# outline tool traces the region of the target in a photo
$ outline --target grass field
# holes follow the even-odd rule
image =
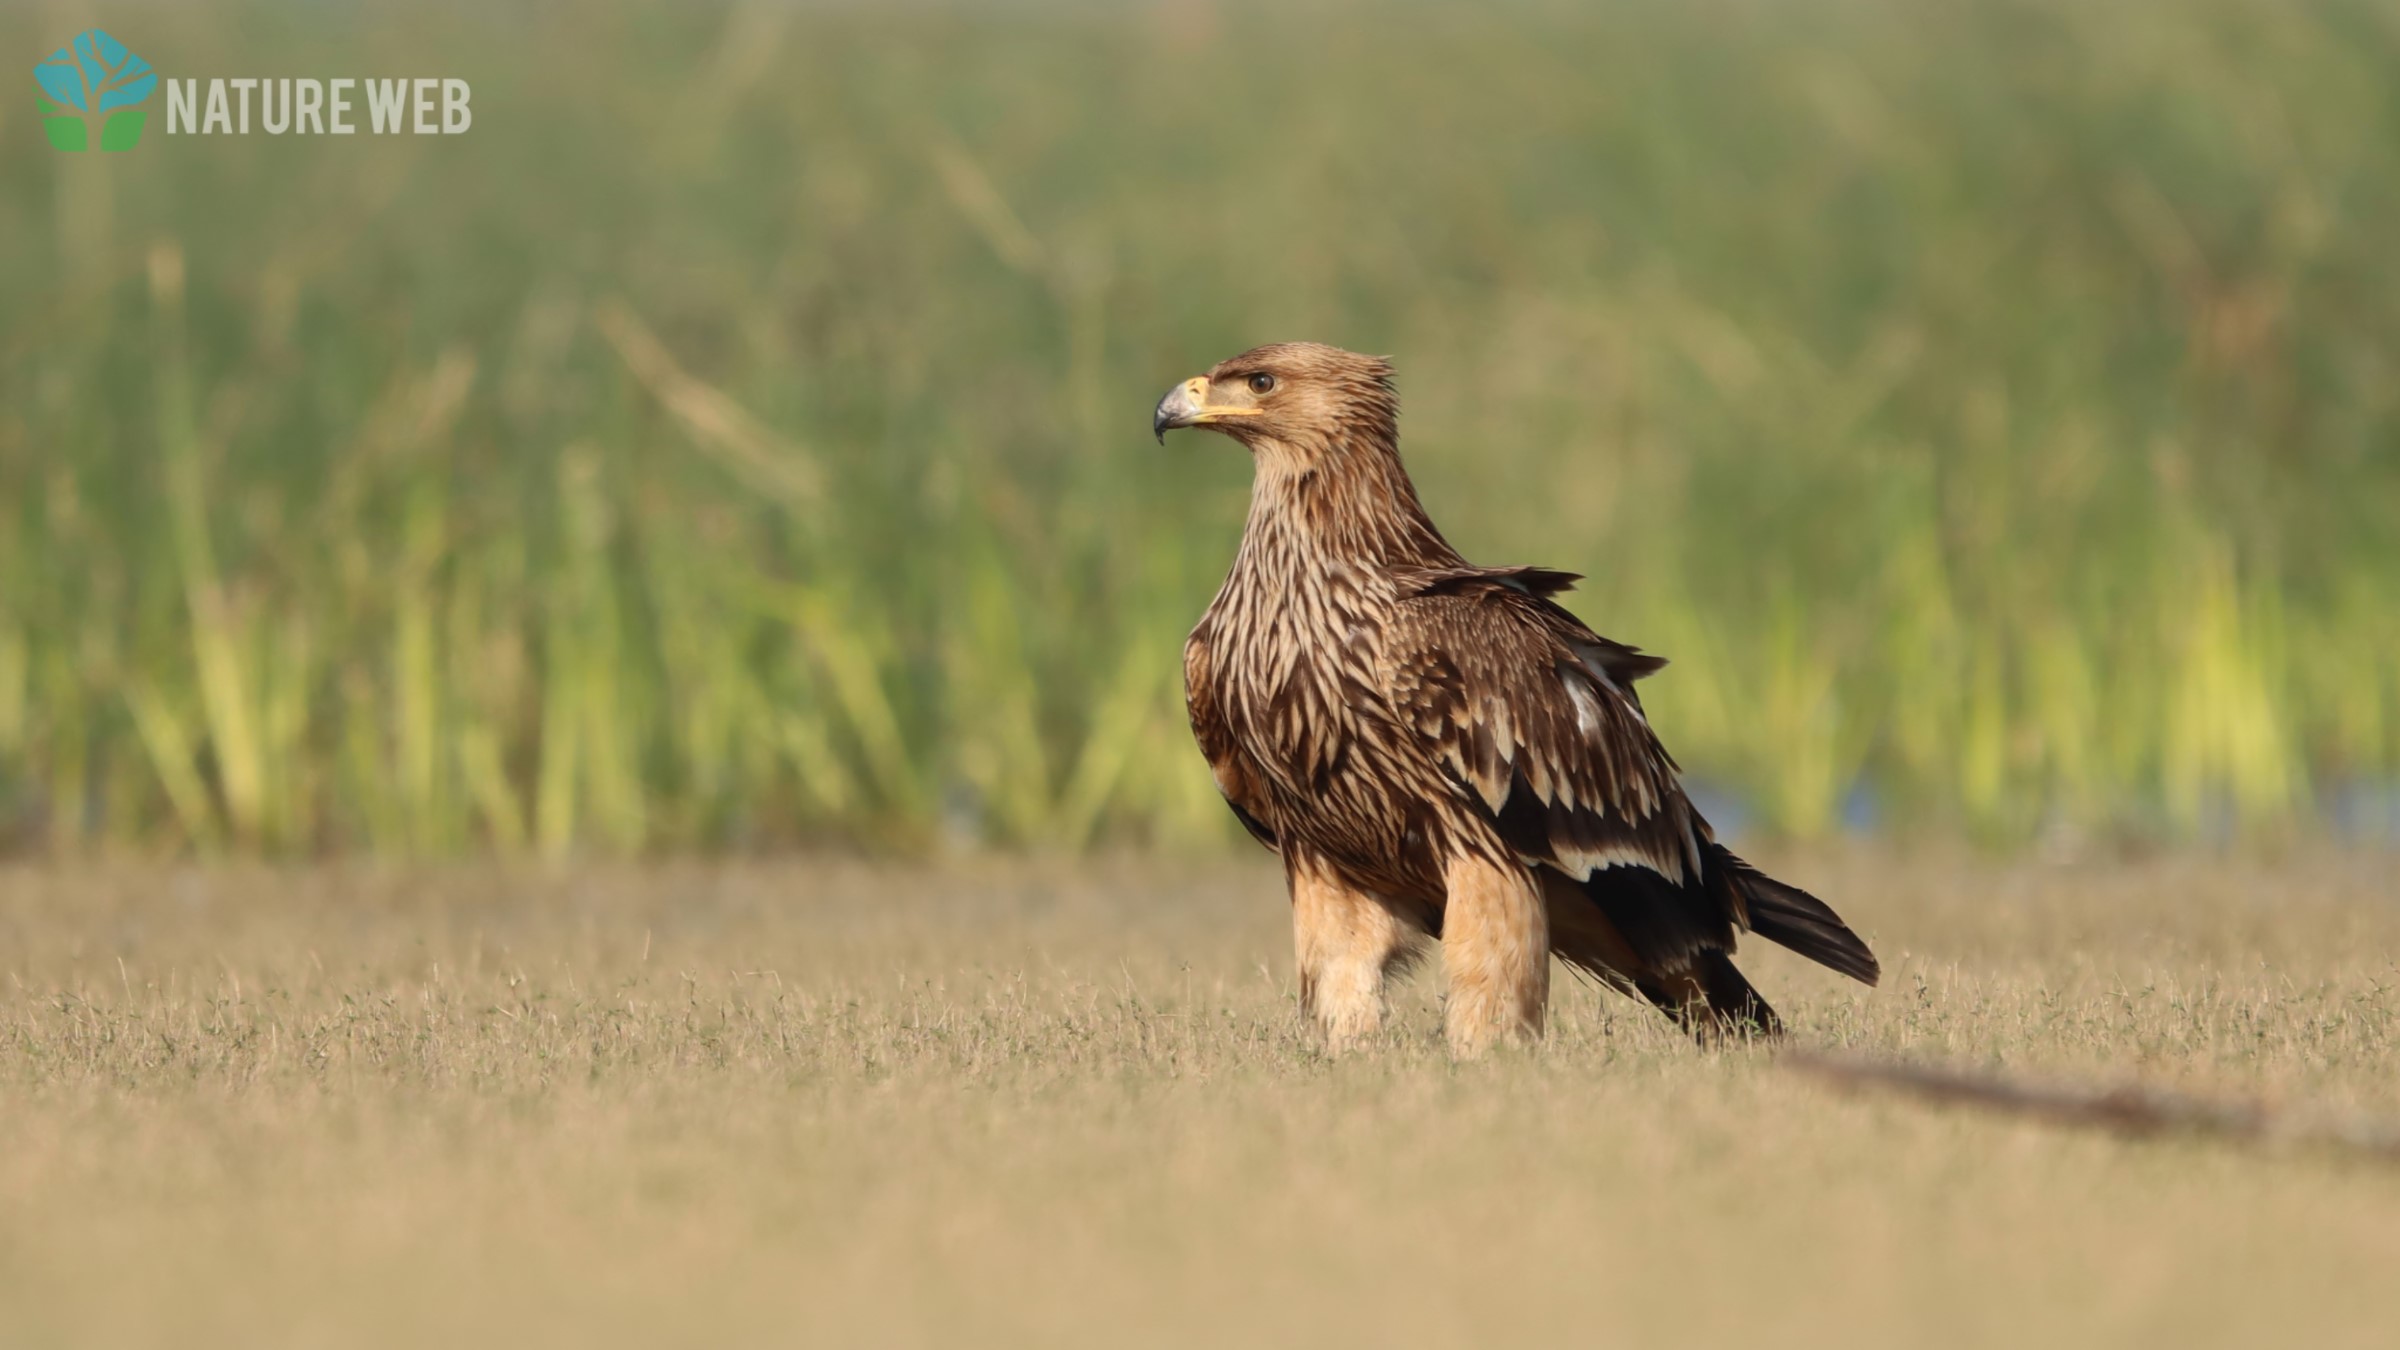
[[[744,847],[1227,843],[1234,833],[1179,725],[1174,650],[1232,556],[1247,470],[1222,444],[1151,445],[1145,418],[1166,384],[1259,341],[1311,337],[1396,357],[1411,460],[1437,516],[1471,556],[1589,573],[1577,603],[1601,630],[1677,660],[1646,695],[1684,761],[1785,838],[1826,837],[1851,816],[1926,835],[2290,838],[2325,820],[2391,835],[2400,762],[2400,272],[2389,264],[2400,186],[2400,12],[2387,0],[1653,0],[1396,3],[457,4],[122,0],[0,7],[0,50],[33,59],[100,21],[171,79],[444,75],[472,81],[475,127],[461,138],[165,136],[124,155],[54,153],[37,130],[26,70],[0,116],[0,849],[21,854],[607,856]]]
[[[903,870],[799,862],[616,870],[8,871],[0,876],[0,1334],[7,1346],[1126,1344],[2387,1345],[2400,1321],[2400,1170],[2178,1139],[2129,1142],[1832,1093],[1753,1052],[1700,1053],[1621,1001],[1565,983],[1554,1037],[1538,1051],[1455,1067],[1439,1051],[1431,989],[1417,987],[1389,1044],[1330,1063],[1297,1033],[1277,878],[1257,865],[977,863]],[[1994,866],[1935,856],[1822,850],[1773,861],[1837,899],[1886,955],[1886,987],[1869,994],[1767,951],[1746,963],[1809,1044],[2277,1099],[2304,1111],[2400,1115],[2400,925],[2385,855]]]

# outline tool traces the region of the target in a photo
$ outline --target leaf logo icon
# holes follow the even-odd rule
[[[35,67],[35,79],[40,92],[37,102],[46,135],[57,150],[77,152],[89,149],[96,128],[99,147],[104,152],[127,151],[139,143],[148,114],[136,106],[154,93],[159,79],[148,63],[106,32],[95,28],[84,32]]]

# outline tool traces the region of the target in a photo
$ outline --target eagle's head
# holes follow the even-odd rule
[[[1391,383],[1392,367],[1387,360],[1313,342],[1268,344],[1232,357],[1172,388],[1156,406],[1152,428],[1162,443],[1166,429],[1204,427],[1226,434],[1256,453],[1271,450],[1307,465],[1341,448],[1365,442],[1392,448],[1396,437],[1397,402]]]

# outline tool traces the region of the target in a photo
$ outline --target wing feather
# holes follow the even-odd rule
[[[1704,886],[1703,825],[1680,788],[1677,766],[1654,735],[1630,686],[1665,662],[1595,634],[1522,578],[1533,569],[1496,569],[1481,580],[1455,568],[1417,585],[1397,606],[1394,631],[1386,651],[1387,699],[1455,783],[1487,809],[1505,841],[1528,861],[1549,866],[1580,882],[1611,868],[1644,868],[1706,910],[1707,927],[1729,929],[1734,916]]]
[[[1215,688],[1210,637],[1205,624],[1190,635],[1184,648],[1184,674],[1188,717],[1193,735],[1227,804],[1246,830],[1271,850],[1280,850],[1278,835],[1268,821],[1265,799],[1239,748],[1238,741],[1218,699]]]

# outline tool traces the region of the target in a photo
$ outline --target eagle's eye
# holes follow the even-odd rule
[[[1255,373],[1248,377],[1248,386],[1253,393],[1259,395],[1265,395],[1274,389],[1276,382],[1272,375],[1264,373]]]

